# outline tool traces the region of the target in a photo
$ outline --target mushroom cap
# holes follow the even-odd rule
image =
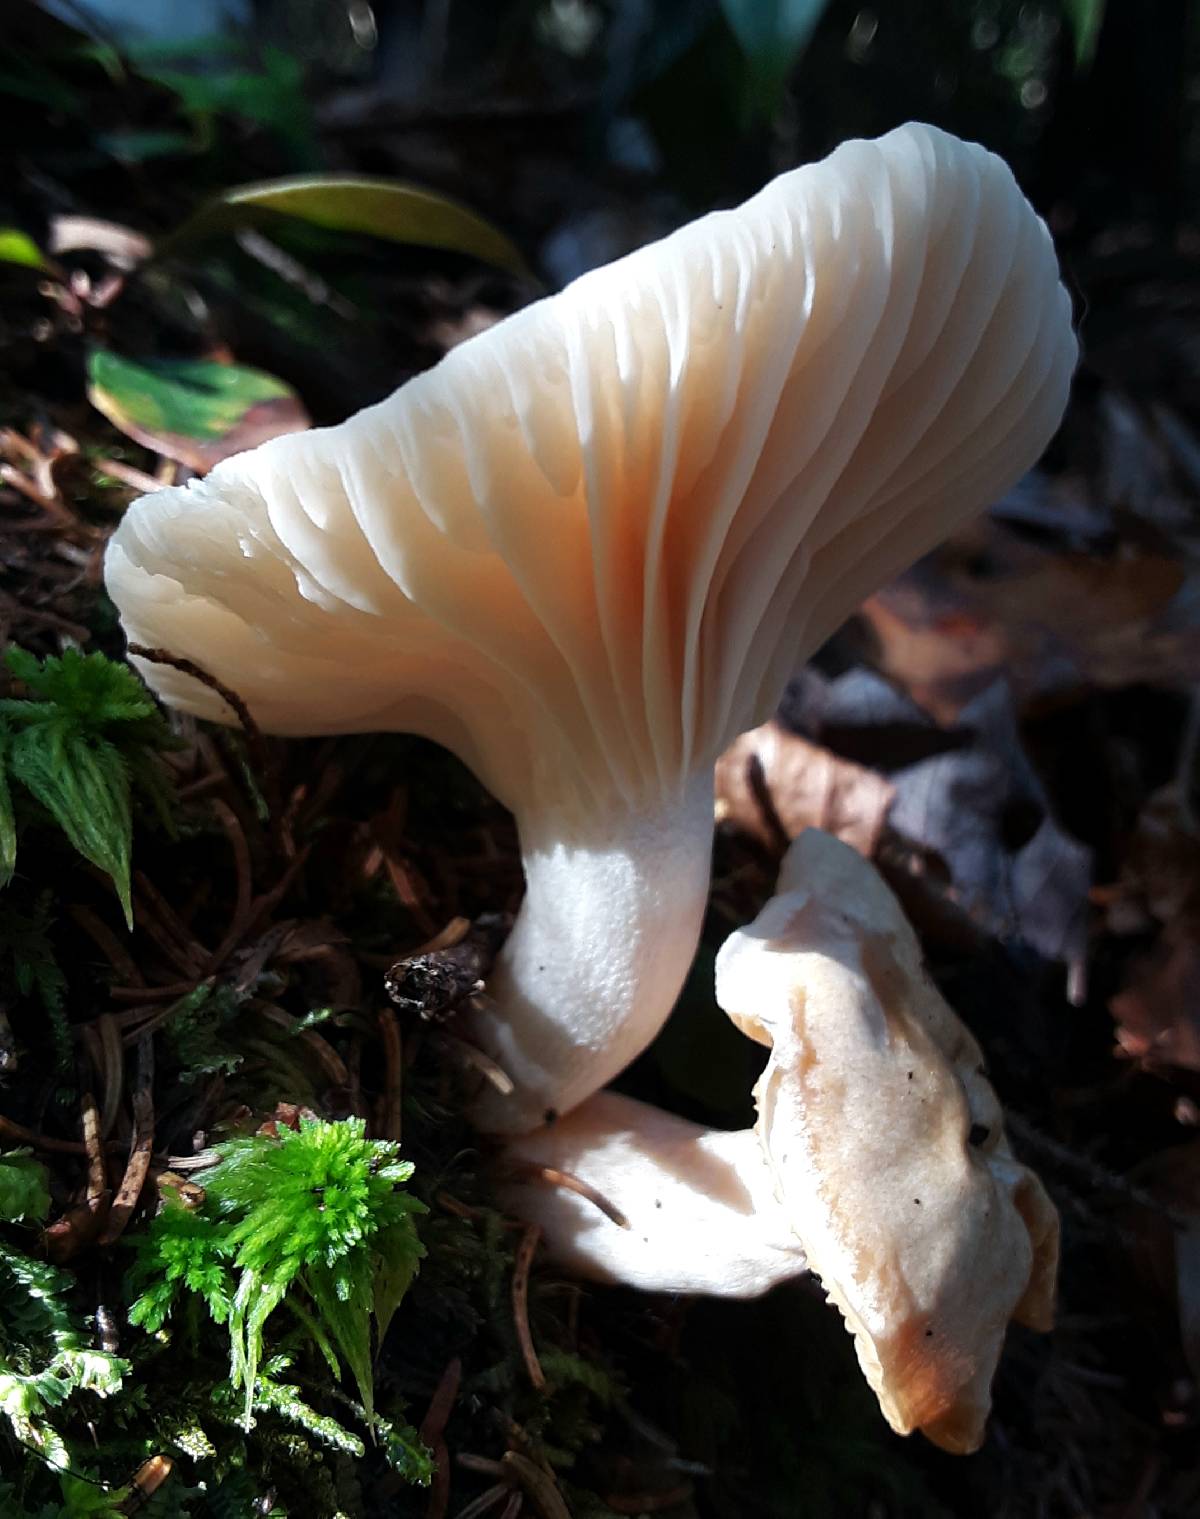
[[[859,1361],[889,1423],[901,1434],[920,1427],[933,1442],[956,1452],[978,1447],[989,1408],[991,1382],[1010,1318],[1043,1330],[1052,1320],[1058,1249],[1058,1215],[1036,1177],[1011,1154],[979,1047],[927,977],[918,942],[897,901],[870,863],[834,837],[810,828],[788,849],[776,894],[753,923],[731,936],[717,958],[717,1000],[741,1030],[772,1051],[756,1090],[759,1134],[781,1203],[809,1261],[855,1337]]]
[[[788,674],[870,590],[982,507],[1037,458],[1060,419],[1077,350],[1049,236],[999,158],[925,125],[910,125],[779,177],[739,209],[712,214],[529,307],[451,351],[436,367],[337,427],[281,437],[221,463],[205,478],[136,501],[110,543],[106,580],[131,640],[191,658],[237,690],[264,729],[287,734],[394,729],[421,732],[455,749],[515,812],[533,794],[584,808],[655,801],[769,713]],[[177,669],[142,663],[147,680],[173,705],[231,722],[219,696]]]

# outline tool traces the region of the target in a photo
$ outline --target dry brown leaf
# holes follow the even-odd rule
[[[1170,607],[1184,586],[1186,572],[1176,558],[1137,548],[1104,557],[1031,543],[986,517],[967,529],[864,604],[861,612],[877,643],[876,663],[942,724],[953,724],[962,708],[1003,673],[1022,699],[1086,680],[1108,687],[1156,677],[1168,657],[1174,667],[1189,672],[1200,664],[1200,645],[1191,631],[1173,627]]]
[[[1117,1040],[1123,1053],[1148,1065],[1178,1067],[1200,1071],[1200,943],[1190,937],[1164,942],[1136,965],[1122,991],[1112,998],[1109,1006],[1118,1025]]]
[[[841,758],[793,733],[774,720],[739,736],[717,761],[715,783],[717,821],[729,822],[771,848],[781,850],[807,827],[818,827],[849,844],[868,858],[875,853],[895,791],[890,782],[877,772]]]

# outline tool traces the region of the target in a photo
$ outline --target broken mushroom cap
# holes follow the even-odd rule
[[[717,999],[741,1029],[771,1051],[755,1093],[759,1116],[753,1131],[716,1132],[610,1092],[600,1092],[559,1123],[509,1141],[502,1154],[506,1206],[541,1226],[551,1253],[579,1274],[661,1291],[752,1296],[808,1269],[816,1273],[853,1333],[860,1363],[890,1425],[902,1434],[918,1429],[950,1451],[974,1450],[982,1438],[994,1373],[1010,1318],[1041,1330],[1051,1324],[1058,1250],[1058,1217],[1036,1177],[1012,1156],[977,1044],[928,980],[914,935],[894,897],[869,862],[830,835],[809,829],[790,847],[776,894],[753,923],[731,935],[717,957]]]
[[[776,894],[753,923],[731,936],[717,956],[717,1000],[740,1029],[772,1052],[755,1092],[758,1132],[779,1198],[808,1259],[854,1336],[860,1363],[891,1426],[903,1434],[918,1427],[945,1449],[970,1450],[978,1446],[990,1403],[990,1384],[1010,1318],[1042,1330],[1052,1322],[1058,1251],[1058,1216],[1037,1178],[1012,1156],[979,1047],[927,977],[915,934],[879,874],[852,849],[818,830],[808,830],[788,849]]]
[[[927,126],[911,125],[780,177],[739,209],[713,214],[577,282],[455,348],[436,367],[337,427],[279,438],[218,465],[207,478],[136,501],[109,546],[105,577],[130,639],[193,660],[240,694],[263,729],[286,735],[396,729],[424,734],[455,750],[517,817],[527,878],[526,902],[489,988],[496,1008],[475,1018],[474,1035],[516,1082],[514,1095],[480,1103],[481,1124],[520,1131],[596,1091],[649,1041],[670,1009],[696,944],[706,891],[712,761],[733,735],[768,716],[788,675],[873,588],[995,497],[1036,459],[1061,417],[1077,350],[1049,236],[999,158]],[[169,703],[223,722],[234,716],[214,690],[170,666],[142,663],[146,679]]]

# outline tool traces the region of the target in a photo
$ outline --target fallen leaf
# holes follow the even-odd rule
[[[1200,943],[1191,938],[1167,939],[1135,963],[1123,989],[1110,1000],[1110,1009],[1117,1022],[1117,1040],[1122,1052],[1150,1067],[1173,1067],[1200,1071]]]
[[[953,898],[981,928],[1005,938],[1021,939],[1047,957],[1081,966],[1086,949],[1091,851],[1057,825],[1047,795],[1022,747],[1010,685],[998,678],[960,709],[954,725],[942,728],[916,701],[881,675],[859,667],[829,682],[811,670],[790,686],[782,707],[789,719],[842,759],[872,765],[871,775],[884,770],[894,796],[887,818],[889,832],[943,860]]]
[[[384,178],[321,174],[289,177],[231,188],[204,206],[159,244],[158,256],[204,237],[248,226],[261,227],[280,217],[294,218],[329,230],[370,235],[391,241],[466,254],[516,273],[526,273],[524,261],[515,245],[493,225],[453,199],[425,189]]]
[[[134,361],[109,350],[96,349],[88,356],[89,401],[119,429],[136,441],[203,474],[221,460],[281,434],[305,430],[311,423],[295,392],[278,378],[256,369],[202,359]]]
[[[1184,608],[1195,595],[1191,576],[1177,554],[1126,543],[1117,553],[1082,552],[1016,532],[993,518],[980,519],[866,602],[860,612],[874,638],[874,662],[940,722],[949,723],[1001,674],[1011,682],[1021,700],[1090,682],[1108,687],[1155,679],[1167,659],[1183,678],[1200,677],[1200,639]]]
[[[875,771],[841,758],[773,721],[739,736],[716,763],[716,818],[733,824],[766,845],[780,850],[807,827],[818,827],[852,845],[868,859],[876,850],[894,794],[893,786]]]

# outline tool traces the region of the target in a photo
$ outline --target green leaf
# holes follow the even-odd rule
[[[53,818],[79,853],[112,877],[128,926],[132,927],[132,907],[130,889],[132,817],[128,774],[118,749],[105,738],[80,733],[69,719],[56,718],[24,728],[13,740],[11,752],[12,773]]]
[[[62,710],[96,728],[112,722],[130,722],[157,718],[157,711],[146,687],[129,666],[108,659],[100,654],[87,654],[69,647],[62,656],[51,656],[41,661],[26,650],[14,646],[5,653],[5,662],[13,675],[45,702],[53,702]],[[31,702],[0,701],[0,711],[19,718],[38,718],[50,714]],[[159,718],[160,737],[167,737],[167,730]]]
[[[764,118],[773,114],[780,93],[792,68],[806,47],[827,5],[829,0],[719,0],[723,13],[750,65],[749,101],[754,112]]]
[[[118,429],[138,442],[203,473],[224,457],[243,451],[280,434],[304,430],[310,421],[294,390],[277,378],[257,369],[202,360],[132,360],[108,350],[94,349],[88,357],[89,399]]]
[[[412,1283],[424,1251],[417,1234],[414,1218],[410,1215],[392,1223],[376,1237],[374,1244],[375,1265],[372,1287],[374,1316],[376,1321],[378,1342],[382,1344],[393,1316]]]
[[[317,174],[254,183],[230,189],[198,211],[165,240],[158,250],[159,256],[198,239],[283,216],[302,220],[329,230],[373,236],[399,243],[437,248],[473,256],[481,261],[522,274],[527,270],[517,247],[497,228],[458,202],[436,193],[390,179]]]
[[[11,227],[0,227],[0,261],[25,267],[42,272],[51,272],[52,266],[33,240],[25,233],[19,229]]]
[[[1064,11],[1073,35],[1075,67],[1081,74],[1089,70],[1094,59],[1106,8],[1106,0],[1064,0]]]
[[[48,1215],[51,1206],[46,1168],[32,1158],[32,1150],[20,1149],[0,1154],[0,1222],[19,1222],[26,1219],[42,1222]]]

